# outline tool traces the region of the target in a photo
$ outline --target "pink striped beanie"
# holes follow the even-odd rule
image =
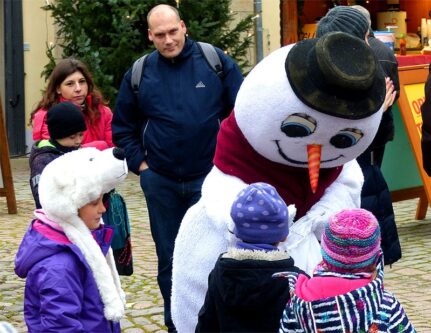
[[[321,242],[321,250],[324,264],[332,271],[344,273],[345,272],[369,272],[373,270],[377,262],[380,251],[380,230],[378,222],[372,213],[363,209],[350,209],[341,211],[330,218],[328,223],[325,227]]]

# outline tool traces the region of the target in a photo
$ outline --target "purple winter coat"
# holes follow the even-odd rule
[[[29,332],[93,332],[121,332],[120,323],[106,320],[103,311],[104,307],[91,270],[78,247],[70,242],[63,232],[44,222],[43,218],[33,220],[22,241],[15,259],[15,271],[18,276],[26,279],[24,299],[24,316]],[[102,225],[98,230],[91,232],[101,247],[103,253],[107,254],[113,235],[113,231],[110,227]],[[42,211],[36,211],[41,215]]]

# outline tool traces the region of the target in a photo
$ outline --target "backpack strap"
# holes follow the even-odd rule
[[[148,55],[149,54],[145,54],[134,62],[132,68],[131,85],[134,93],[137,95],[139,91],[139,87],[142,77],[146,59]]]
[[[223,77],[223,69],[221,61],[219,56],[214,46],[208,43],[202,42],[197,42],[197,44],[201,51],[210,67],[215,71],[217,75],[221,78]]]

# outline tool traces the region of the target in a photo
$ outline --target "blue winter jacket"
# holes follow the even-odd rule
[[[24,236],[15,259],[15,271],[18,276],[26,279],[24,302],[24,316],[29,332],[59,332],[63,333],[94,332],[101,332],[105,333],[121,331],[119,323],[108,321],[104,316],[104,307],[91,270],[78,247],[70,242],[62,232],[36,219],[31,224]],[[109,248],[113,232],[111,227],[103,226],[97,230],[92,232],[101,247],[103,253],[106,254]]]
[[[145,160],[152,170],[173,179],[180,180],[189,180],[203,176],[211,169],[220,122],[228,115],[233,108],[236,96],[243,79],[239,68],[232,59],[224,54],[222,50],[216,49],[222,62],[223,70],[222,79],[212,70],[195,42],[187,37],[183,50],[177,57],[170,59],[164,57],[156,50],[147,57],[139,90],[139,98],[136,97],[131,86],[131,68],[124,76],[117,99],[112,123],[113,139],[116,145],[125,149],[129,169],[137,175],[140,164]]]

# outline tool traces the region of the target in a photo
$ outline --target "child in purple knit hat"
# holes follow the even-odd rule
[[[416,332],[406,315],[403,308],[394,295],[383,289],[383,257],[380,246],[381,237],[379,225],[374,215],[368,211],[363,209],[343,210],[331,217],[324,230],[321,241],[322,262],[317,266],[311,278],[303,275],[285,274],[288,278],[293,294],[284,311],[281,323],[280,332],[316,332],[320,331],[343,332]]]
[[[254,250],[264,250],[268,251],[277,249],[277,244],[285,240],[289,232],[289,217],[288,208],[273,186],[265,183],[254,183],[239,193],[237,198],[231,208],[231,216],[235,226],[234,233],[238,239],[236,247],[239,248]]]
[[[287,252],[277,250],[277,244],[285,240],[289,232],[289,220],[293,219],[285,203],[273,186],[265,183],[253,183],[239,193],[231,208],[231,214],[235,227],[233,232],[238,239],[234,247],[230,248],[220,256],[209,276],[208,289],[203,307],[200,310],[196,332],[273,332],[277,331],[284,307],[290,296],[287,280],[272,279],[272,275],[277,272],[284,271],[305,273],[295,266],[293,260]]]

